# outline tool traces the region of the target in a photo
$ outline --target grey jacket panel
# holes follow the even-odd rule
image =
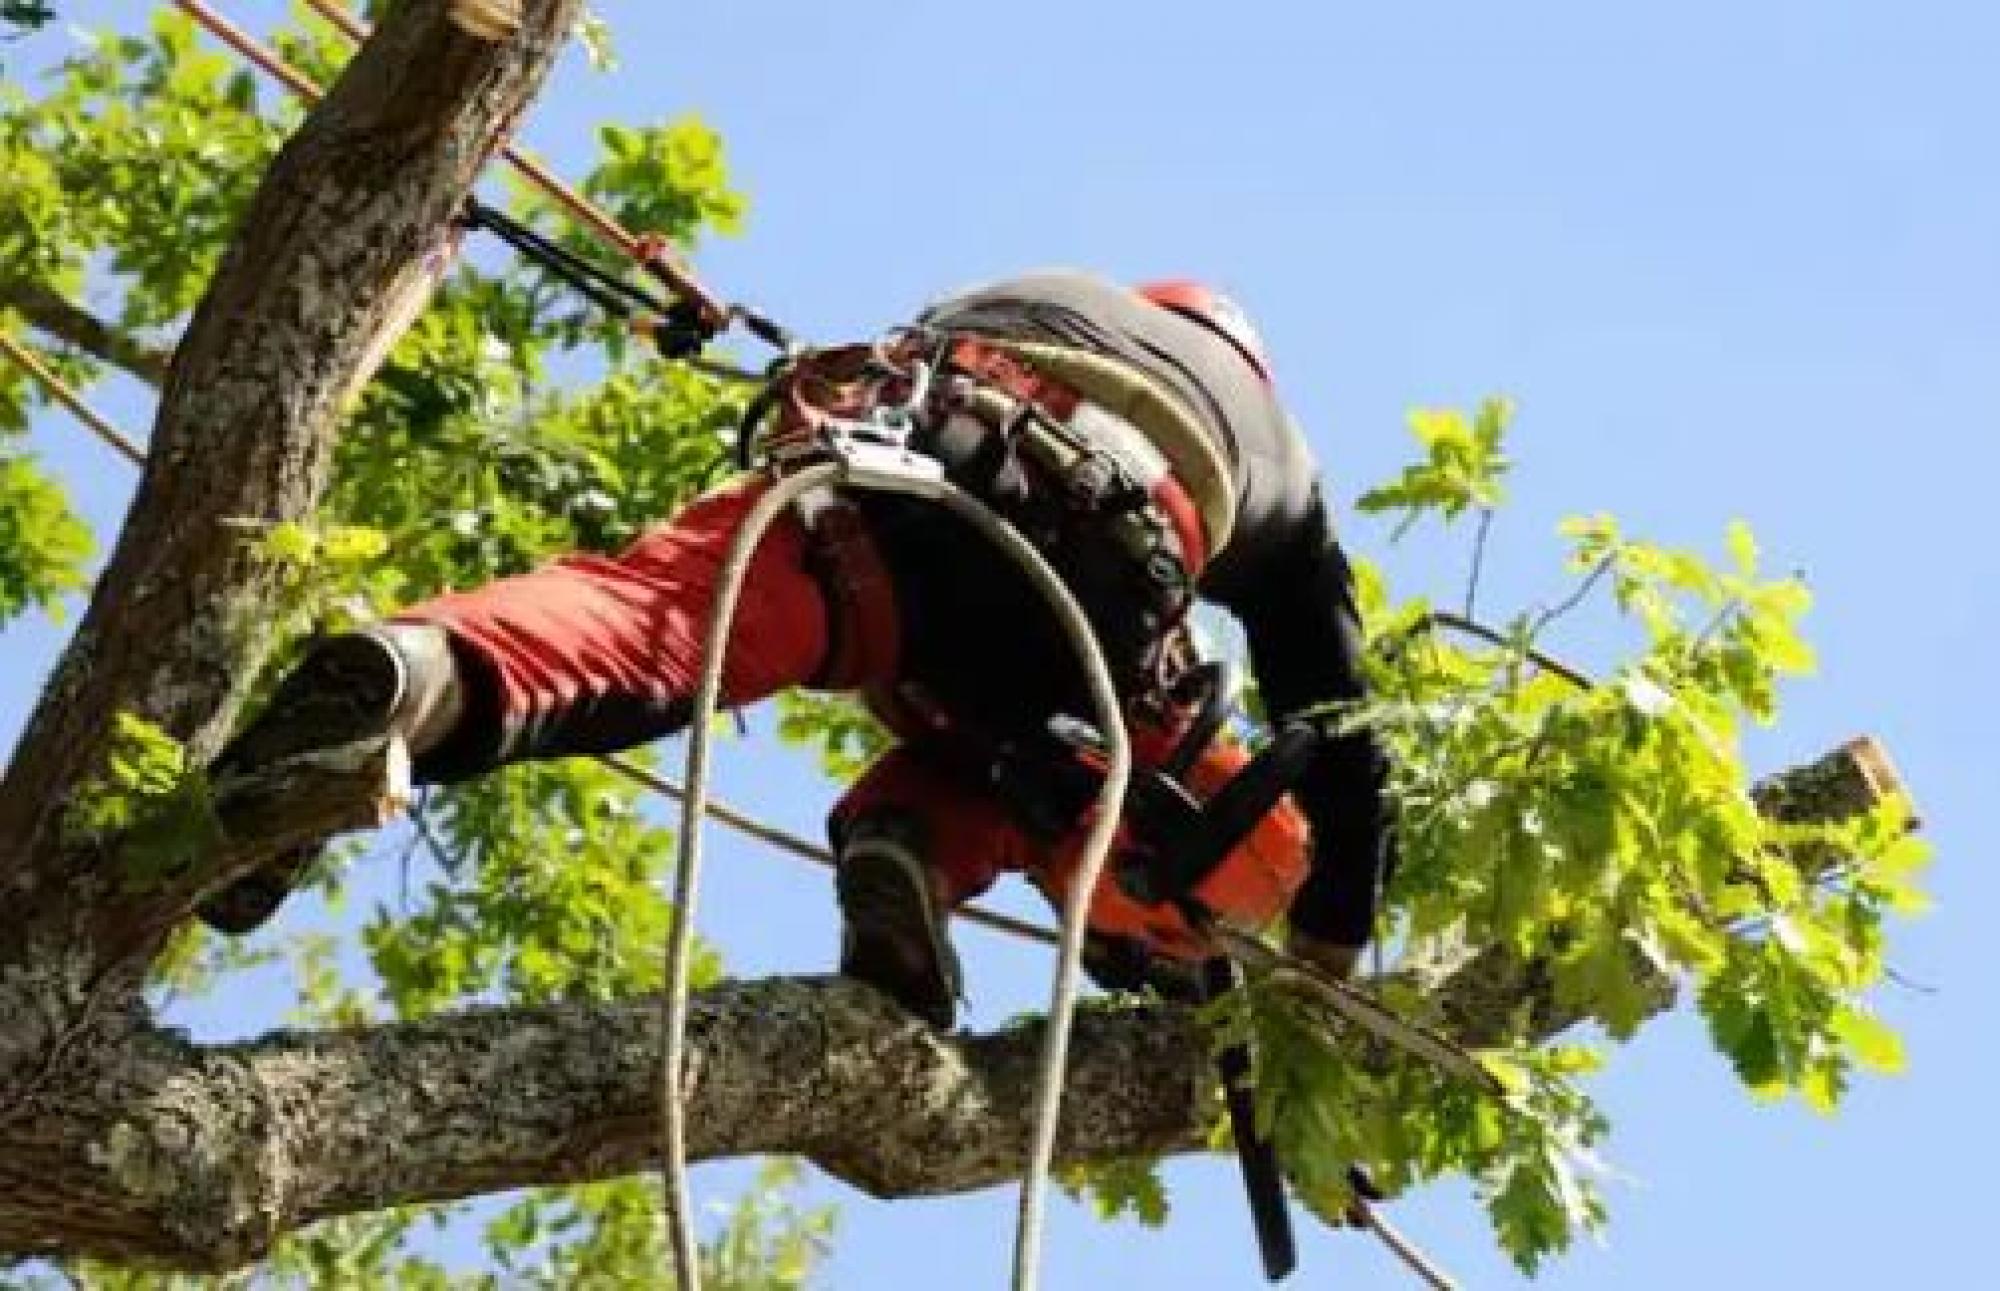
[[[1213,553],[1200,590],[1226,604],[1254,566],[1270,556],[1311,512],[1317,468],[1307,445],[1271,390],[1228,341],[1196,322],[1147,302],[1125,287],[1088,273],[1050,270],[976,288],[934,304],[918,321],[944,331],[1051,342],[1096,351],[1132,363],[1196,411],[1233,467],[1237,519],[1226,549]]]

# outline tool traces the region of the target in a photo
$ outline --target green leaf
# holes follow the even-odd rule
[[[1729,553],[1735,564],[1738,573],[1747,578],[1755,576],[1758,567],[1759,551],[1753,532],[1748,524],[1740,520],[1734,520],[1726,527],[1726,541]]]
[[[1855,1061],[1868,1070],[1887,1075],[1899,1075],[1907,1070],[1907,1056],[1900,1036],[1878,1018],[1856,1005],[1838,1009],[1833,1021],[1833,1029]]]
[[[63,597],[88,585],[83,568],[93,549],[90,532],[72,510],[62,488],[36,470],[29,459],[0,446],[0,625],[31,608],[39,608],[50,618],[59,622],[63,615]]]
[[[1169,1202],[1156,1160],[1131,1159],[1078,1165],[1066,1168],[1058,1173],[1057,1182],[1072,1199],[1089,1198],[1099,1219],[1109,1221],[1128,1216],[1147,1227],[1161,1227],[1169,1216]]]
[[[1474,422],[1455,410],[1415,410],[1409,416],[1409,429],[1425,452],[1423,461],[1405,468],[1399,480],[1364,493],[1356,505],[1364,513],[1403,513],[1395,533],[1399,537],[1425,515],[1435,515],[1449,523],[1470,508],[1491,509],[1503,500],[1501,481],[1509,466],[1500,446],[1511,408],[1504,400],[1488,400],[1481,405]]]

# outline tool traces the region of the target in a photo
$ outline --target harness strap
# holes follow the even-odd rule
[[[841,494],[829,490],[802,500],[800,511],[809,535],[809,560],[827,595],[827,655],[811,684],[815,689],[846,690],[894,677],[900,653],[900,632],[893,584],[879,550],[856,506]]]
[[[1159,445],[1160,432],[1117,408],[1108,407],[1067,381],[1041,370],[1048,357],[1038,351],[1028,360],[1017,354],[1010,343],[963,335],[951,342],[946,354],[951,365],[969,376],[1045,413],[1051,420],[1082,434],[1092,445],[1110,450],[1123,462],[1139,467],[1140,481],[1174,533],[1189,583],[1204,569],[1211,548],[1203,509],[1183,482],[1175,456]],[[1138,403],[1129,395],[1120,402]]]
[[[986,445],[1009,457],[1017,446],[1049,471],[1052,482],[1087,511],[1102,506],[1108,534],[1127,557],[1140,560],[1156,584],[1183,598],[1203,567],[1210,549],[1206,510],[1179,479],[1175,459],[1155,442],[1159,433],[1134,424],[1128,410],[1104,407],[1106,394],[1127,406],[1146,402],[1130,389],[1099,379],[1103,391],[1078,389],[1065,372],[1051,371],[1039,353],[1028,358],[989,338],[961,336],[947,339],[939,358],[987,408],[969,419],[945,417],[937,425],[983,425]],[[892,581],[858,507],[832,490],[811,494],[799,509],[812,538],[812,562],[829,599],[828,654],[813,684],[824,689],[853,689],[893,678],[899,655],[899,624]],[[762,437],[749,425],[742,436],[776,461],[815,449],[827,426],[866,416],[888,399],[925,400],[900,365],[914,362],[921,371],[920,339],[913,334],[889,345],[851,346],[817,352],[773,382],[759,403],[776,414],[776,424]]]
[[[954,340],[948,350],[949,361],[968,375],[999,389],[1020,401],[1036,405],[1057,421],[1068,422],[1074,415],[1083,398],[1073,387],[1045,376],[997,345],[968,335]]]
[[[1236,471],[1226,452],[1198,413],[1156,381],[1128,363],[1109,356],[1070,346],[989,336],[980,339],[1076,392],[1084,401],[1133,426],[1163,456],[1192,510],[1199,516],[1205,551],[1211,556],[1224,550],[1234,526],[1236,507]]]

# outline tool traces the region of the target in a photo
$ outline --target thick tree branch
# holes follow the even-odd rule
[[[109,886],[65,851],[59,827],[67,795],[100,763],[115,713],[129,708],[186,741],[198,759],[212,753],[264,651],[275,565],[233,536],[228,520],[282,521],[307,516],[323,492],[338,414],[443,256],[451,219],[490,153],[538,87],[579,8],[579,0],[529,0],[517,31],[497,42],[467,33],[437,0],[398,5],[273,163],[170,365],[140,492],[82,623],[24,732],[0,788],[0,882],[21,918],[15,938],[0,935],[0,970],[31,941],[27,926],[67,922],[66,939],[96,940],[101,930],[76,928],[71,915],[109,896]]]
[[[13,309],[30,325],[50,338],[73,347],[156,387],[163,382],[172,353],[170,348],[152,345],[108,324],[39,281],[0,277],[0,310]]]
[[[427,1021],[309,1035],[277,1034],[250,1044],[202,1051],[166,1033],[152,1033],[91,1089],[27,1126],[0,1164],[0,1251],[86,1253],[193,1268],[228,1269],[258,1257],[282,1233],[318,1218],[538,1184],[605,1178],[649,1168],[655,1151],[659,1008],[652,1000],[477,1012]],[[895,1196],[960,1191],[1016,1177],[1026,1152],[1039,1040],[1032,1026],[983,1037],[940,1038],[868,988],[834,978],[726,983],[699,996],[692,1021],[693,1152],[698,1159],[768,1152],[800,1153],[873,1194]],[[1080,1027],[1060,1149],[1068,1161],[1195,1148],[1210,1080],[1200,1041],[1186,1013],[1089,1013]]]
[[[0,1249],[81,1252],[215,1270],[249,1262],[286,1231],[319,1218],[516,1187],[611,1177],[649,1168],[656,1148],[657,1008],[650,1000],[500,1010],[319,1034],[279,1033],[248,1044],[203,1050],[167,1033],[144,1031],[101,1059],[94,1079],[38,1101],[32,1115],[8,1127],[13,1151],[0,1157]],[[878,1196],[966,1191],[1016,1177],[1023,1164],[1039,1041],[1033,1027],[944,1039],[906,1018],[867,988],[827,978],[726,983],[697,997],[691,1033],[692,1149],[698,1160],[765,1152],[799,1154]],[[1200,1150],[1212,1111],[1206,1041],[1185,1010],[1086,1011],[1076,1032],[1058,1159],[1073,1162]],[[1528,1007],[1538,1036],[1550,1038],[1580,1019],[1555,1007],[1542,968],[1483,952],[1428,966],[1421,978],[1433,1009],[1476,1043]],[[1876,745],[1858,741],[1765,785],[1759,798],[1813,818],[1844,818],[1900,788]]]

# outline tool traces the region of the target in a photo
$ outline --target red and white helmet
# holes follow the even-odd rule
[[[1191,280],[1175,279],[1149,282],[1136,287],[1136,293],[1148,301],[1195,321],[1227,340],[1268,385],[1272,379],[1270,363],[1261,337],[1242,309],[1230,298],[1201,283]]]

